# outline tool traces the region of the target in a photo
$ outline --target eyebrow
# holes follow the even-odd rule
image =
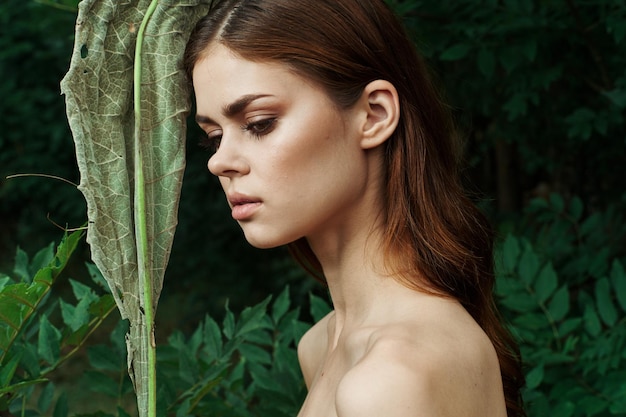
[[[222,109],[222,114],[229,118],[234,116],[238,114],[242,111],[251,103],[256,100],[261,98],[268,97],[268,94],[252,94],[248,95],[244,95],[233,102],[224,106]],[[195,117],[195,121],[199,124],[216,124],[210,117],[197,114]]]

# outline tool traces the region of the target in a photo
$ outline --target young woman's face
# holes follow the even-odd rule
[[[256,247],[273,247],[289,243],[303,237],[314,238],[332,235],[341,236],[362,222],[363,201],[368,186],[367,159],[359,143],[357,118],[352,117],[351,110],[339,110],[323,90],[297,75],[281,64],[252,62],[239,57],[221,45],[213,45],[206,57],[197,63],[192,74],[197,103],[197,122],[207,134],[207,140],[216,150],[208,163],[209,171],[218,176],[232,210],[232,217],[239,222],[248,241]]]

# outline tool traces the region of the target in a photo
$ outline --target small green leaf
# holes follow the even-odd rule
[[[544,328],[548,328],[550,325],[544,314],[532,313],[526,314],[521,314],[513,319],[513,322],[516,328],[522,328],[530,330],[538,330]]]
[[[507,120],[512,121],[516,119],[520,116],[524,116],[527,112],[528,108],[528,95],[521,93],[514,93],[510,99],[506,101],[502,107],[506,111],[508,115]]]
[[[540,385],[543,380],[544,374],[544,368],[543,363],[530,370],[526,376],[526,383],[527,389],[532,389],[536,388]]]
[[[113,296],[110,294],[105,294],[90,304],[88,310],[89,314],[99,318],[103,318],[110,313],[115,306],[115,302]]]
[[[89,322],[90,316],[88,311],[89,307],[89,300],[85,299],[81,300],[76,306],[70,304],[61,299],[60,302],[61,311],[63,320],[66,325],[70,327],[72,331],[76,331]]]
[[[53,415],[53,417],[67,417],[69,414],[69,409],[68,405],[67,396],[65,392],[63,392],[59,397],[57,400],[54,410]]]
[[[44,388],[41,392],[37,402],[39,411],[43,414],[46,413],[51,406],[54,398],[55,391],[55,387],[53,382],[49,382]]]
[[[24,368],[28,375],[32,378],[38,377],[41,373],[41,366],[39,356],[37,350],[37,345],[33,343],[29,343],[21,346],[20,353],[22,357],[20,365]]]
[[[28,264],[29,259],[27,253],[18,247],[16,251],[13,272],[20,278],[22,282],[30,283],[32,278],[29,271]]]
[[[558,332],[561,337],[565,336],[571,332],[578,329],[582,323],[582,318],[571,318],[573,319],[568,319],[564,321],[560,325],[558,328]]]
[[[93,282],[95,283],[108,292],[112,292],[101,272],[95,264],[91,263],[85,263],[86,267]]]
[[[585,308],[583,317],[585,328],[590,335],[594,336],[598,336],[601,331],[601,324],[597,314],[595,310],[592,305],[588,304]]]
[[[93,346],[89,346],[87,353],[90,365],[96,370],[115,371],[119,371],[125,365],[123,358],[117,357],[119,356],[106,345],[95,345]]]
[[[515,270],[520,252],[521,252],[518,241],[513,235],[509,234],[506,238],[503,245],[503,265],[504,269],[507,273],[511,273]]]
[[[309,296],[310,304],[310,312],[313,318],[316,322],[320,320],[328,314],[331,310],[331,308],[326,301],[319,297],[311,293]]]
[[[237,323],[235,335],[237,336],[241,336],[252,331],[263,327],[265,314],[266,316],[267,306],[271,300],[271,296],[268,296],[264,301],[252,307],[248,307],[243,310],[239,318],[239,322]]]
[[[539,304],[538,304],[536,299],[529,294],[525,292],[521,292],[519,293],[509,294],[502,300],[502,304],[507,308],[516,312],[521,313],[526,313],[534,311],[539,308]]]
[[[524,251],[521,258],[518,266],[518,270],[521,278],[527,285],[531,286],[539,270],[540,263],[538,258],[532,249],[529,245]]]
[[[224,334],[229,340],[233,338],[235,329],[235,318],[233,313],[228,309],[228,304],[226,307],[226,313],[223,322],[223,332]]]
[[[189,350],[185,345],[179,352],[179,363],[178,368],[179,372],[179,376],[186,384],[193,385],[199,378],[199,368],[197,358],[189,352]]]
[[[20,356],[15,356],[0,368],[0,388],[9,386],[14,375],[18,365],[20,361]]]
[[[272,306],[272,318],[275,324],[278,324],[289,308],[290,303],[289,292],[289,286],[286,286],[274,302]]]
[[[7,275],[3,273],[0,273],[0,291],[2,291],[6,286],[8,284],[12,281],[10,277]]]
[[[197,355],[199,349],[203,342],[203,330],[201,326],[198,326],[189,339],[187,343],[187,349],[189,354],[193,356]]]
[[[558,403],[552,410],[551,417],[571,417],[576,409],[576,405],[570,401],[564,401]]]
[[[92,391],[106,394],[114,398],[117,398],[119,394],[119,385],[117,381],[106,375],[102,373],[88,370],[83,375],[83,381],[84,385],[88,387]]]
[[[596,232],[602,227],[602,215],[599,213],[595,213],[585,219],[581,225],[580,232],[582,236],[587,236]]]
[[[557,275],[553,267],[551,262],[548,262],[541,270],[537,279],[535,286],[536,295],[541,303],[547,300],[553,293],[556,289],[558,284],[558,280]]]
[[[205,320],[203,334],[203,340],[205,344],[205,350],[209,355],[211,360],[221,357],[222,353],[222,337],[220,329],[218,325],[212,318],[207,315]]]
[[[581,219],[583,211],[583,204],[580,198],[574,196],[570,202],[570,208],[569,206],[570,213],[572,217],[575,221],[579,221]]]
[[[619,108],[622,109],[626,107],[626,89],[620,88],[609,91],[603,93],[611,102]],[[624,24],[625,29],[626,28],[626,24]]]
[[[54,248],[54,241],[46,247],[38,251],[31,262],[29,266],[30,275],[34,276],[37,271],[46,267],[53,259],[55,255]]]
[[[564,201],[563,199],[559,194],[555,193],[551,193],[549,197],[549,201],[551,206],[554,211],[558,213],[562,213],[564,209]]]
[[[75,296],[78,301],[82,301],[84,299],[88,299],[90,302],[97,299],[95,292],[89,287],[77,281],[70,279],[69,281],[71,285],[73,292]]]
[[[48,364],[53,365],[58,361],[60,354],[60,350],[61,332],[49,322],[47,316],[42,315],[40,319],[40,323],[38,339],[38,353]]]
[[[586,107],[583,107],[576,110],[564,119],[569,124],[568,135],[569,138],[579,138],[585,140],[590,139],[593,129],[593,124],[597,116],[594,111]]]
[[[469,45],[465,44],[457,44],[450,47],[440,54],[440,59],[443,61],[452,61],[459,60],[465,57],[468,53],[470,49]]]
[[[569,311],[570,305],[570,299],[568,287],[567,285],[563,285],[554,295],[548,305],[548,310],[551,316],[554,321],[560,321],[566,316]]]
[[[608,274],[609,270],[609,259],[610,253],[608,247],[602,247],[602,248],[594,252],[591,257],[587,265],[587,271],[591,276],[599,279],[603,277]]]
[[[580,339],[580,338],[576,336],[571,335],[569,336],[568,336],[564,345],[562,349],[562,354],[566,354],[573,351],[578,343]]]
[[[615,292],[617,300],[620,306],[625,313],[626,311],[626,274],[622,265],[619,260],[613,260],[611,271],[611,278]]]
[[[251,344],[247,343],[243,343],[237,348],[244,358],[246,358],[250,362],[268,365],[272,363],[272,359],[270,354],[265,350],[258,346]]]
[[[610,292],[610,284],[607,278],[602,278],[596,282],[595,289],[596,305],[601,319],[611,328],[617,320],[617,311],[613,303]]]

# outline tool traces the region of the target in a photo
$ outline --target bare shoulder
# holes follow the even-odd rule
[[[506,411],[503,397],[500,372],[496,353],[491,343],[477,325],[473,328],[467,329],[454,323],[447,323],[445,319],[439,324],[414,327],[412,323],[392,325],[374,332],[364,356],[342,379],[337,389],[335,401],[338,417],[360,417],[377,416],[396,417],[423,416],[506,417]]]
[[[303,336],[299,342],[297,348],[298,358],[305,382],[310,389],[311,383],[321,364],[328,345],[328,323],[335,312],[331,312],[310,328]]]

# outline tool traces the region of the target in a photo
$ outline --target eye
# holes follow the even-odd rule
[[[207,150],[212,152],[216,152],[221,142],[222,136],[221,131],[215,131],[207,132],[206,136],[202,137],[199,142],[199,146]]]
[[[273,130],[276,122],[276,117],[272,117],[268,118],[257,120],[252,121],[242,127],[243,130],[249,132],[258,138],[268,134]]]

